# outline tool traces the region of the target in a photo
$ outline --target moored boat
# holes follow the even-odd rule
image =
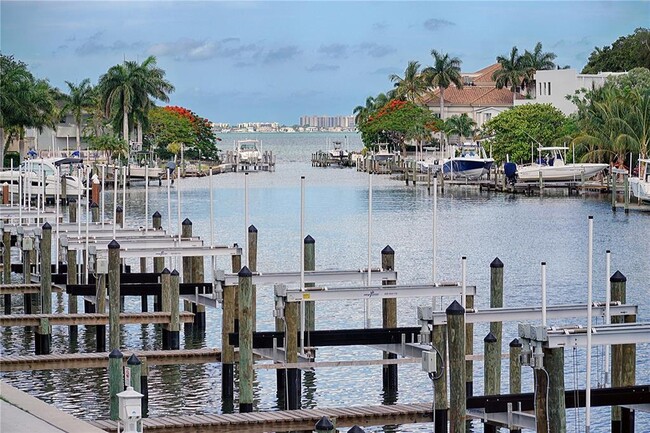
[[[522,166],[517,168],[517,176],[519,181],[526,182],[537,181],[541,178],[545,181],[573,181],[590,179],[606,169],[609,165],[602,163],[565,163],[567,147],[540,147],[538,150],[538,157],[537,161],[529,165]]]
[[[637,177],[630,177],[629,179],[630,191],[632,195],[642,201],[650,202],[650,159],[640,159],[638,168],[639,172]]]
[[[258,140],[248,139],[246,140],[239,140],[235,142],[235,154],[238,162],[241,163],[255,164],[259,162],[262,158],[260,149],[261,147],[261,142]]]
[[[464,143],[460,145],[451,146],[451,156],[443,160],[442,167],[443,174],[449,177],[457,177],[474,180],[478,179],[487,174],[494,162],[494,158],[488,158],[480,142],[474,143]]]
[[[66,194],[70,196],[85,195],[86,189],[83,180],[86,175],[86,169],[81,158],[38,158],[25,160],[14,170],[0,171],[0,184],[9,183],[10,193],[15,194],[31,190],[33,194],[43,191],[43,178],[45,178],[45,186],[44,191],[46,196],[54,196],[62,191],[61,178],[65,179]]]

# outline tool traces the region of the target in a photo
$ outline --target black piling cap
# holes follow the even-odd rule
[[[111,249],[118,249],[120,248],[120,244],[114,239],[108,244],[108,248]]]
[[[42,227],[42,230],[51,230],[52,228],[50,224],[48,223],[50,222],[45,222]]]
[[[90,208],[97,208],[100,206],[95,202],[94,201],[90,204]]]
[[[248,228],[248,232],[251,233],[256,233],[258,232],[257,228],[253,225],[250,225]]]
[[[174,269],[175,270],[171,271],[171,276],[178,277],[179,275],[179,274],[178,270]]]
[[[391,245],[388,245],[382,249],[381,254],[384,255],[390,255],[394,254],[394,250],[389,246]]]
[[[610,282],[626,282],[627,280],[625,276],[619,271],[617,270],[610,278]]]
[[[515,338],[509,343],[509,347],[522,347],[522,343],[518,340],[520,339]]]
[[[333,429],[334,427],[330,420],[325,416],[324,416],[316,423],[315,428],[317,430],[323,430],[328,431]]]
[[[116,212],[120,213],[124,211],[123,210],[122,206],[118,205],[116,208]]]
[[[75,203],[77,202],[76,198],[72,197],[73,198],[69,198],[68,201],[70,203]]]
[[[504,266],[503,262],[497,257],[491,262],[490,267],[493,268],[503,268]]]
[[[238,275],[238,277],[252,277],[252,273],[247,266],[243,266],[239,272]]]
[[[493,332],[489,332],[484,339],[484,342],[487,343],[493,343],[497,342],[497,341],[496,337],[491,333]]]
[[[113,359],[117,358],[121,359],[123,358],[123,354],[121,353],[119,349],[113,349],[109,354],[109,358]]]
[[[141,365],[141,362],[134,352],[127,360],[127,365]]]
[[[191,219],[190,221],[187,217],[186,219],[183,220],[182,225],[184,226],[188,225],[192,225]]]
[[[446,310],[446,314],[449,315],[461,315],[465,313],[465,310],[458,301],[454,300],[449,306]]]
[[[315,240],[311,235],[307,235],[304,239],[304,244],[315,244]]]
[[[158,212],[160,211],[156,211],[152,216],[154,218],[160,218],[163,216]]]
[[[168,268],[164,268],[162,272],[160,273],[163,274],[170,274],[170,272]]]
[[[348,430],[348,433],[365,433],[365,430],[358,426],[359,425],[354,425],[353,427]]]

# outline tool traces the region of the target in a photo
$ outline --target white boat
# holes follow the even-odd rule
[[[83,180],[87,173],[87,168],[83,163],[83,159],[73,158],[45,158],[24,160],[17,169],[0,171],[0,184],[7,182],[9,185],[10,193],[15,194],[21,193],[35,195],[43,192],[43,176],[45,180],[45,196],[54,196],[62,191],[61,178],[65,178],[66,188],[66,194],[70,196],[85,195],[86,189],[84,182],[78,178],[80,173]]]
[[[395,154],[389,150],[388,144],[382,143],[377,144],[378,148],[377,152],[372,153],[371,158],[377,161],[387,161],[395,159]]]
[[[642,201],[650,202],[650,159],[639,159],[639,170],[638,177],[633,177],[629,178],[630,190],[633,196]]]
[[[487,174],[494,162],[494,159],[487,157],[486,153],[480,142],[472,143],[467,142],[460,145],[454,145],[450,147],[451,156],[443,160],[442,166],[442,170],[445,176],[453,178],[457,177],[474,180],[478,179]]]
[[[130,164],[128,167],[128,176],[132,179],[145,179],[146,176],[150,180],[156,180],[161,178],[165,172],[165,169],[158,167],[150,167],[142,166],[135,164]]]
[[[343,147],[343,142],[339,140],[332,140],[332,149],[329,150],[329,154],[331,158],[339,160],[347,159],[349,155],[348,151]]]
[[[538,181],[540,177],[540,172],[543,181],[575,181],[585,179],[590,179],[606,169],[609,165],[602,163],[575,163],[565,164],[567,147],[540,147],[538,150],[538,160],[534,163],[517,168],[517,176],[520,181],[525,182]]]
[[[239,140],[235,142],[235,154],[238,162],[241,163],[256,164],[262,159],[260,150],[261,146],[261,142],[258,140],[247,139],[249,140]]]

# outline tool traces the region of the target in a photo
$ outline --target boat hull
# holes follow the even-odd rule
[[[575,181],[585,179],[589,179],[595,176],[607,168],[608,164],[587,163],[583,164],[569,164],[561,166],[527,166],[519,168],[517,172],[520,181],[525,182],[538,181],[540,177],[540,173],[544,181]]]
[[[455,158],[457,159],[447,160],[443,165],[442,170],[445,175],[469,179],[479,179],[489,171],[494,161],[492,160],[461,158]]]
[[[630,190],[633,196],[644,202],[650,202],[650,182],[644,181],[636,177],[633,177],[629,179]]]
[[[43,192],[43,187],[42,182],[35,173],[25,173],[21,176],[18,171],[5,171],[0,173],[0,184],[8,183],[10,193],[15,195],[22,194],[36,195]],[[67,196],[72,197],[80,195],[85,197],[86,193],[86,187],[78,181],[76,177],[66,175],[66,192]],[[45,186],[45,195],[52,197],[63,192],[60,180],[57,176],[47,176]],[[22,187],[19,185],[22,177]]]

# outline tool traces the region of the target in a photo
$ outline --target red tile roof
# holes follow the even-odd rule
[[[478,86],[464,86],[461,90],[453,86],[445,89],[444,95],[445,105],[462,105],[485,106],[513,106],[513,96],[511,90],[506,88],[498,89],[496,87]],[[423,100],[429,106],[439,106],[439,89],[436,89]],[[517,94],[517,99],[525,99],[522,95]]]

